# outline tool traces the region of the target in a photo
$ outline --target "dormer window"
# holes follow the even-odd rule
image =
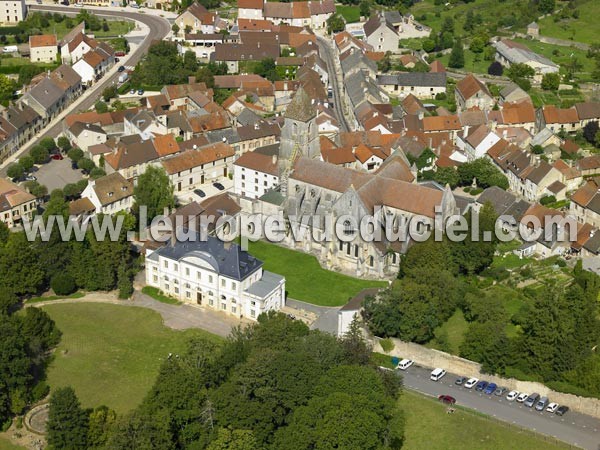
[[[112,197],[113,196],[113,192],[109,192],[108,195],[108,197]]]

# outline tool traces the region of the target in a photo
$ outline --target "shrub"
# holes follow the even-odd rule
[[[68,295],[73,293],[76,289],[75,281],[70,275],[66,274],[56,274],[52,279],[50,285],[52,289],[56,295]]]
[[[496,76],[501,76],[503,73],[504,69],[502,65],[497,61],[493,61],[489,66],[487,70],[488,74]]]
[[[388,353],[393,350],[395,346],[394,345],[393,341],[389,338],[384,339],[380,340],[380,344],[384,352]]]
[[[68,151],[68,156],[72,161],[77,162],[81,159],[82,159],[84,154],[82,150],[78,148],[72,148],[72,149]]]
[[[47,396],[50,391],[50,387],[44,381],[40,381],[39,383],[34,386],[31,392],[33,402],[37,402],[43,399]]]
[[[540,204],[544,205],[544,206],[549,204],[554,203],[557,201],[555,196],[554,195],[550,195],[548,196],[542,197],[540,200]]]
[[[447,98],[447,94],[444,92],[439,92],[441,93],[437,93],[435,97],[436,100],[446,100]]]

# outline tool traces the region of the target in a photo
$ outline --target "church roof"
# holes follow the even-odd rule
[[[304,89],[300,87],[287,108],[284,117],[303,122],[307,122],[316,116],[316,111],[312,104],[312,101]]]

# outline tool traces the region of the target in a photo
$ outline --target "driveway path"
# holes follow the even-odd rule
[[[189,305],[172,305],[159,302],[136,290],[131,300],[119,300],[114,292],[88,293],[83,298],[54,300],[29,304],[25,303],[25,307],[39,307],[49,305],[71,303],[106,303],[123,306],[136,306],[151,309],[161,314],[164,324],[170,328],[180,330],[192,328],[200,328],[209,332],[226,338],[235,326],[248,324],[248,322],[238,320],[217,312]]]

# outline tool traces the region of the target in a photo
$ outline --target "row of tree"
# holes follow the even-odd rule
[[[140,407],[117,420],[109,411],[84,412],[71,389],[58,391],[52,396],[48,429],[49,444],[55,448],[85,448],[105,446],[109,448],[159,448],[164,449],[187,448],[216,450],[225,449],[290,449],[339,448],[362,450],[375,449],[400,449],[403,439],[403,421],[396,401],[400,393],[401,380],[394,372],[381,371],[370,363],[370,349],[366,344],[356,323],[346,337],[339,339],[325,333],[309,330],[306,325],[279,313],[268,313],[260,316],[257,324],[242,330],[238,328],[222,346],[202,338],[191,339],[184,354],[171,356],[163,364],[154,386]]]

